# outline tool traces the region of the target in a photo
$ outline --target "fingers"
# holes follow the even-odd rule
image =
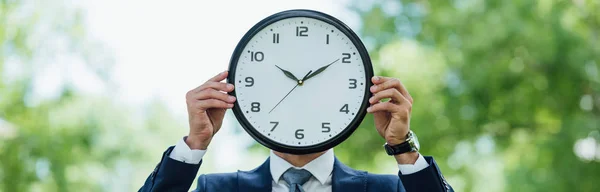
[[[199,92],[208,89],[212,89],[221,91],[226,92],[230,92],[234,90],[234,86],[231,84],[220,82],[214,82],[208,81],[192,91],[197,92]]]
[[[367,112],[372,113],[377,112],[381,112],[383,111],[393,113],[398,112],[400,108],[397,105],[390,102],[381,102],[376,104],[375,104],[367,108]]]
[[[413,103],[413,99],[406,88],[404,86],[398,79],[387,77],[374,76],[372,79],[373,84],[374,84],[370,89],[371,93],[376,93],[384,90],[392,88],[398,90],[403,96],[407,98],[407,100],[411,103]]]
[[[211,88],[226,92],[230,92],[233,91],[233,85],[230,85],[226,83],[220,82],[227,78],[228,74],[228,70],[220,73],[208,80],[203,84],[196,88],[191,91],[196,92],[198,92],[208,88]]]
[[[207,81],[208,82],[219,82],[227,78],[228,74],[228,71],[223,71],[225,72],[222,72],[212,78]]]
[[[209,109],[216,108],[224,109],[228,109],[233,107],[233,105],[232,103],[228,103],[221,100],[215,99],[206,99],[204,100],[200,100],[193,103],[193,107],[198,109],[201,111],[205,111]]]
[[[213,108],[222,108],[220,109],[232,108],[236,98],[227,94],[226,92],[230,92],[234,90],[234,86],[231,84],[220,82],[226,78],[228,73],[229,72],[225,71],[208,80],[207,82],[198,87],[194,89],[189,91],[186,95],[186,100],[188,104],[188,107],[196,108],[202,111]]]
[[[223,101],[227,101],[230,99],[226,98],[225,98],[227,94],[223,92],[229,92],[233,91],[234,87],[232,84],[230,84],[219,82],[208,82],[204,84],[195,89],[188,91],[186,95],[186,99],[189,100],[207,99],[209,98],[222,99]]]
[[[369,90],[374,94],[368,101],[373,105],[366,110],[371,113],[380,112],[389,112],[392,116],[396,116],[399,118],[407,118],[412,110],[412,106],[413,100],[407,90],[398,79],[386,77],[376,76],[372,78],[373,85]],[[391,100],[388,102],[380,102],[380,100],[389,98]]]
[[[201,91],[197,94],[192,95],[192,99],[198,100],[215,99],[223,101],[227,103],[234,103],[236,99],[234,96],[231,96],[225,93],[212,89],[207,89],[202,91]]]
[[[376,104],[375,104],[368,108],[367,107],[367,112],[371,113],[384,112],[390,113],[391,117],[399,119],[407,120],[411,117],[410,116],[412,110],[412,106],[408,103],[400,104],[395,104],[391,102],[380,102]]]
[[[398,90],[394,89],[387,89],[382,91],[381,91],[374,94],[369,100],[370,103],[373,104],[378,103],[380,100],[390,98],[392,103],[400,103],[398,104],[405,103],[409,103],[410,105],[410,101],[401,94]]]

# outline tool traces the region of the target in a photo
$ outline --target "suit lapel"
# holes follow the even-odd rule
[[[272,190],[272,179],[270,171],[269,157],[262,165],[255,169],[250,171],[238,171],[238,191],[244,191],[263,192],[267,192]]]
[[[346,166],[335,158],[332,180],[332,192],[366,192],[367,183],[366,172],[362,171],[358,171]],[[267,159],[262,165],[255,169],[250,171],[238,171],[238,191],[244,191],[267,192],[272,190],[272,178],[270,172],[270,167],[269,165],[270,159]]]
[[[366,172],[362,171],[358,171],[346,166],[342,163],[336,158],[334,164],[332,179],[332,192],[366,192],[367,188],[367,183]]]

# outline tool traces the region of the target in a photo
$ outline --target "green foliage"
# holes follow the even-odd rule
[[[600,11],[600,2],[596,0],[487,0],[384,0],[380,1],[356,1],[351,8],[359,17],[362,25],[359,33],[369,49],[377,74],[401,79],[415,100],[410,126],[420,137],[423,155],[434,155],[445,176],[457,191],[600,191],[600,143]],[[110,63],[94,54],[98,46],[87,40],[80,12],[66,8],[56,1],[28,1],[0,0],[0,191],[126,191],[135,190],[155,164],[166,146],[177,137],[172,127],[186,127],[170,115],[160,101],[151,102],[141,113],[131,109],[107,95],[87,95],[66,83],[55,97],[36,98],[36,81],[43,68],[62,66],[51,55],[65,55],[79,59],[111,90],[107,73]],[[335,149],[337,157],[354,168],[394,174],[397,170],[394,160],[383,153],[383,140],[374,129],[372,116],[368,116],[350,138]],[[593,157],[583,157],[576,152],[584,138],[596,146]],[[265,153],[264,148],[252,148],[254,153]],[[67,45],[56,50],[55,44]]]
[[[108,95],[90,95],[80,92],[68,79],[56,88],[57,93],[45,97],[35,91],[43,87],[50,87],[39,77],[48,76],[57,80],[70,72],[64,70],[79,64],[102,82],[105,90],[113,93],[106,71],[110,65],[102,55],[94,54],[98,49],[98,45],[88,40],[78,10],[55,1],[22,1],[0,0],[0,191],[10,192],[33,191],[130,191],[138,188],[161,155],[163,150],[172,139],[160,140],[172,134],[169,128],[180,126],[167,111],[162,102],[151,102],[142,114],[123,105]],[[64,64],[55,56],[66,57],[81,62]],[[50,68],[64,69],[54,70],[55,74],[47,74],[45,70]],[[139,129],[152,129],[150,133]]]
[[[600,2],[593,0],[572,1],[560,0],[537,1],[533,0],[483,1],[459,0],[449,1],[391,0],[368,3],[359,1],[351,8],[360,16],[362,23],[360,34],[367,45],[378,75],[398,77],[407,87],[414,99],[411,127],[420,137],[424,154],[435,156],[443,171],[458,191],[599,191],[600,169],[600,151],[596,149],[596,157],[591,159],[579,158],[574,151],[576,141],[590,136],[600,147],[600,66]],[[373,129],[372,117],[368,117],[350,139],[336,148],[336,154],[352,166],[372,170],[379,170],[383,141]]]

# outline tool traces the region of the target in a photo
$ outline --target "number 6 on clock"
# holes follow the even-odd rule
[[[261,144],[276,151],[295,154],[304,154],[318,152],[334,147],[349,137],[365,117],[371,94],[369,90],[370,80],[373,75],[372,64],[366,49],[356,34],[341,21],[327,14],[310,10],[289,10],[272,15],[259,22],[244,35],[234,50],[230,61],[228,82],[234,84],[236,89],[229,93],[237,98],[234,104],[233,113],[246,132]]]

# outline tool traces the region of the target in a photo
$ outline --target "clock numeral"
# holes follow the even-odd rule
[[[347,115],[349,113],[348,104],[344,104],[343,107],[338,111],[343,112],[345,112]]]
[[[330,123],[328,122],[323,122],[322,125],[322,132],[325,133],[326,133],[330,132],[331,128],[330,127]]]
[[[274,33],[273,36],[273,43],[275,44],[279,44],[279,33]]]
[[[273,121],[269,123],[274,124],[272,129],[270,130],[271,132],[275,130],[279,123],[280,122],[277,122]]]
[[[304,138],[304,134],[302,132],[305,130],[303,129],[299,129],[295,131],[295,137],[298,139],[302,139]]]
[[[244,86],[246,87],[252,87],[254,84],[254,79],[251,77],[246,77],[245,80],[246,83],[249,83]]]
[[[326,37],[326,44],[329,44],[329,34],[327,34]]]
[[[260,112],[260,103],[258,102],[252,102],[251,105],[251,111],[254,112]]]
[[[251,61],[255,61],[260,62],[264,60],[264,53],[259,51],[257,52],[250,52],[251,56]]]
[[[297,26],[296,29],[296,36],[308,36],[307,31],[308,33],[308,27],[304,26]]]
[[[349,81],[349,89],[356,89],[357,87],[357,80],[355,79],[349,79],[350,83]]]
[[[345,57],[342,58],[342,63],[350,63],[351,61],[350,62],[351,54],[349,53],[343,53],[341,54]]]

